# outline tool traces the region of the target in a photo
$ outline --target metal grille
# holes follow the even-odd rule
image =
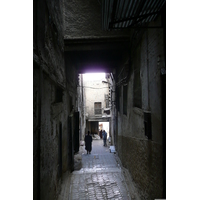
[[[101,103],[102,102],[95,102],[94,105],[94,113],[95,115],[100,114],[102,114]]]
[[[103,24],[103,29],[105,30],[114,29],[129,28],[141,26],[154,20],[157,16],[161,10],[166,1],[164,0],[103,0],[102,6]]]

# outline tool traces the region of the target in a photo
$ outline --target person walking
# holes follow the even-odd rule
[[[102,140],[102,130],[100,130],[99,135]]]
[[[85,149],[87,152],[88,155],[88,151],[90,155],[92,148],[92,136],[90,135],[90,131],[88,131],[88,135],[85,136]]]
[[[104,129],[102,133],[102,134],[104,145],[105,146],[107,146],[106,139],[107,141],[107,133]]]

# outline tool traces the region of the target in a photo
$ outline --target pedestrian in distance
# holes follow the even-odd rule
[[[90,155],[92,148],[92,136],[90,135],[90,131],[88,131],[88,133],[85,137],[85,149],[87,152],[88,155],[88,151]]]
[[[102,139],[102,130],[100,130],[99,133],[100,138]]]
[[[102,133],[103,141],[104,145],[102,146],[107,146],[106,139],[107,141],[107,133],[104,129]]]

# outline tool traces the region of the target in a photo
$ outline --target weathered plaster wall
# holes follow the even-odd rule
[[[79,74],[77,91],[78,105],[78,109],[80,114],[79,123],[79,132],[80,130],[79,134],[80,140],[84,140],[85,130],[86,125],[85,122],[84,108],[83,93],[83,75],[81,74]]]
[[[56,92],[57,86],[50,78],[45,72],[43,75],[42,88],[41,109],[40,146],[40,195],[41,199],[55,199],[59,193],[61,181],[59,159],[60,154],[58,149],[61,148],[62,154],[62,169],[61,174],[68,170],[69,166],[67,166],[68,162],[69,156],[68,154],[69,150],[67,145],[69,136],[68,125],[68,118],[70,111],[70,98],[68,92],[65,90],[63,90],[63,96],[61,102],[56,102]],[[62,145],[60,145],[60,125],[61,123],[62,137]]]
[[[53,79],[60,84],[65,85],[64,80],[64,53],[63,26],[63,8],[62,4],[63,4],[62,0],[57,1],[56,3],[53,1],[47,1],[49,2],[43,0],[39,2],[35,3],[34,12],[34,43],[34,59],[38,64],[39,66],[42,65],[44,71],[50,74]]]
[[[64,32],[65,38],[89,37],[110,36],[122,35],[126,35],[130,32],[126,31],[106,31],[102,30],[102,24],[101,19],[102,21],[101,1],[93,0],[81,1],[83,0],[69,0],[71,1],[66,1],[64,2],[65,6],[64,21],[65,19],[65,28]]]
[[[141,199],[149,199],[162,198],[162,189],[163,185],[162,174],[162,145],[155,143],[151,141],[133,138],[134,137],[119,136],[118,141],[120,150],[118,151],[121,160],[123,164],[129,171],[134,181],[137,185],[140,191]]]
[[[73,105],[75,105],[76,93],[71,92],[75,88],[76,90],[76,72],[73,65],[64,59],[64,41],[63,2],[62,0],[54,1],[34,1],[34,52],[33,59],[34,63],[33,67],[34,69],[33,78],[34,82],[33,99],[34,130],[33,134],[34,144],[33,154],[34,170],[34,200],[41,199],[46,200],[44,199],[52,200],[56,199],[60,191],[61,177],[62,173],[69,169],[69,134],[68,117],[71,111]],[[61,155],[62,154],[62,170],[60,174],[61,167],[59,164]],[[62,145],[60,145],[60,132],[62,132]],[[61,148],[61,153],[59,152],[59,148]]]
[[[51,121],[51,101],[52,103],[51,94],[51,87],[53,86],[50,82],[46,76],[44,76],[43,83],[43,93],[44,95],[42,99],[42,106],[41,104],[42,110],[41,121],[40,152],[40,160],[41,164],[40,169],[40,190],[41,188],[40,197],[43,198],[53,198],[51,197],[52,195],[55,199],[56,191],[56,187],[58,187],[57,173],[58,173],[57,164],[58,166],[58,151],[56,151],[58,148],[58,132],[56,133],[54,125]]]
[[[106,83],[102,83],[102,81],[106,81],[106,79],[104,78],[96,80],[87,80],[83,78],[83,82],[84,94],[85,100],[86,112],[87,112],[89,117],[94,116],[94,103],[97,102],[101,102],[102,109],[103,108],[107,107],[106,106],[105,98],[105,94],[108,94],[109,92],[108,84]]]
[[[39,75],[40,73],[40,69],[36,66],[34,66],[33,75],[33,148],[33,180],[34,196],[34,200],[37,199],[38,199],[39,190],[40,190],[39,186],[40,178],[39,172],[40,164],[40,142],[39,138],[40,132],[40,107],[41,109],[40,102],[40,79]]]
[[[132,49],[132,64],[131,75],[128,84],[127,104],[128,103],[127,115],[123,115],[123,86],[121,86],[120,99],[120,108],[118,112],[118,124],[117,131],[118,129],[117,148],[118,152],[124,166],[128,168],[132,176],[133,180],[137,183],[141,190],[141,199],[150,199],[161,198],[163,193],[163,168],[162,164],[163,160],[162,131],[162,122],[161,118],[162,114],[161,105],[161,76],[160,74],[161,68],[165,68],[164,61],[164,54],[163,33],[163,29],[149,29],[145,31],[136,49]],[[140,66],[141,93],[142,99],[142,107],[138,108],[133,106],[134,95],[133,91],[135,74],[135,68]],[[151,111],[152,140],[150,140],[145,136],[144,117],[144,111]],[[159,17],[156,22],[152,22],[154,26],[160,24],[160,18]]]

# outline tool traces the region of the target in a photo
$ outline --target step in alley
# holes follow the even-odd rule
[[[61,194],[60,192],[59,200],[90,200],[116,199],[114,200],[123,199],[128,200],[135,199],[139,199],[137,193],[136,189],[133,183],[130,178],[129,172],[121,166],[121,162],[116,154],[110,152],[109,146],[105,147],[103,145],[103,140],[93,140],[92,145],[92,151],[90,155],[84,150],[84,146],[80,147],[79,155],[81,155],[80,165],[79,169],[74,171],[69,175],[63,178],[62,187]]]

